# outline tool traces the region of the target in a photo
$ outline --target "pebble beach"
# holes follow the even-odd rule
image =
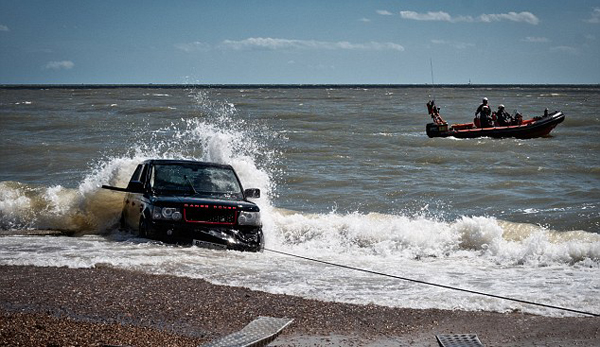
[[[437,346],[436,334],[476,334],[485,346],[587,346],[600,345],[600,317],[546,317],[515,312],[507,313],[454,311],[433,309],[421,310],[317,301],[288,295],[272,294],[236,287],[213,285],[203,280],[163,275],[154,275],[102,266],[84,269],[22,266],[0,266],[0,346],[198,346],[239,330],[259,316],[286,317],[295,320],[268,346]]]

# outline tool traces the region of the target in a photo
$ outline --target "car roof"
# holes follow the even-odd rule
[[[152,165],[159,164],[167,165],[188,164],[192,164],[200,166],[211,167],[215,167],[233,169],[231,165],[226,164],[222,164],[210,162],[197,161],[193,160],[189,160],[167,159],[151,159],[143,161],[143,164],[148,164]]]

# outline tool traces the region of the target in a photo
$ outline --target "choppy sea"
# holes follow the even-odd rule
[[[182,158],[227,163],[235,166],[245,188],[261,188],[262,198],[255,200],[261,208],[267,249],[402,277],[600,314],[600,117],[596,110],[600,101],[600,86],[437,86],[277,88],[223,87],[206,88],[110,87],[78,88],[0,88],[0,235],[0,265],[93,267],[100,264],[138,271],[206,279],[210,282],[323,300],[398,307],[527,312],[550,316],[577,315],[570,312],[451,290],[317,263],[272,252],[246,253],[167,245],[118,231],[117,225],[123,198],[121,193],[99,189],[102,184],[125,186],[137,163],[149,158]],[[424,125],[430,121],[425,104],[433,96],[449,123],[470,122],[482,97],[488,97],[493,108],[502,103],[511,112],[519,111],[527,117],[542,114],[545,108],[564,112],[567,119],[546,138],[522,140],[427,138]],[[74,237],[7,235],[14,229],[50,229],[76,232]]]

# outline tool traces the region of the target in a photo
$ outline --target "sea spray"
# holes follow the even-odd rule
[[[554,262],[570,264],[583,263],[596,265],[600,258],[600,236],[583,232],[561,240],[553,235],[566,235],[533,224],[508,222],[485,216],[453,216],[442,209],[452,207],[442,204],[432,209],[415,201],[399,206],[397,212],[384,213],[355,211],[339,212],[335,207],[328,213],[309,213],[285,210],[274,205],[274,199],[279,194],[277,184],[286,174],[281,167],[282,154],[274,149],[273,143],[282,140],[277,133],[264,124],[240,113],[233,103],[213,97],[209,90],[189,90],[186,100],[191,104],[191,112],[172,111],[171,116],[153,124],[145,117],[137,132],[132,133],[133,143],[123,154],[114,155],[109,153],[92,165],[75,189],[57,185],[47,187],[13,182],[0,182],[1,229],[28,228],[42,228],[67,230],[79,233],[105,234],[117,231],[123,194],[100,189],[101,184],[125,187],[136,166],[144,160],[152,158],[190,159],[232,164],[237,171],[245,188],[261,188],[262,197],[256,200],[261,209],[267,246],[292,250],[308,255],[338,254],[343,257],[369,257],[413,259],[468,257],[484,259],[496,264],[550,264]],[[323,195],[321,200],[327,201],[330,197]]]
[[[6,230],[10,229],[27,228],[34,224],[33,220],[35,217],[32,207],[32,200],[31,195],[36,195],[31,193],[31,188],[19,182],[0,182],[0,229]]]
[[[111,198],[107,199],[101,193],[85,194],[75,189],[71,189],[60,186],[44,187],[19,183],[0,182],[0,228],[5,230],[24,229],[43,229],[56,230],[73,233],[104,232],[114,224],[114,217],[120,210],[120,200],[116,205]]]
[[[245,188],[261,188],[262,198],[257,201],[263,210],[271,208],[271,197],[276,188],[268,169],[274,161],[274,152],[265,148],[260,138],[272,133],[256,124],[252,125],[238,120],[236,107],[231,103],[212,100],[206,91],[191,91],[189,100],[196,104],[196,114],[191,117],[175,119],[165,126],[152,130],[142,126],[137,133],[130,134],[136,141],[123,155],[115,156],[109,154],[96,162],[75,189],[58,185],[47,187],[10,182],[0,182],[0,229],[48,229],[68,231],[78,233],[108,233],[117,230],[123,197],[122,193],[104,191],[100,187],[104,184],[120,187],[125,187],[137,165],[147,159],[155,158],[166,159],[188,159],[230,164],[236,169]],[[264,217],[265,223],[269,225],[269,219]]]
[[[137,163],[149,158],[178,158],[227,162],[235,166],[246,188],[260,187],[264,196],[256,201],[261,206],[267,247],[327,261],[405,277],[600,313],[598,274],[600,267],[596,166],[593,137],[598,127],[585,107],[570,110],[571,119],[551,137],[535,141],[515,140],[439,141],[426,138],[423,132],[422,103],[412,89],[406,90],[400,104],[391,108],[389,98],[382,99],[383,91],[339,89],[327,92],[335,97],[326,99],[322,90],[239,90],[218,88],[203,90],[171,90],[155,94],[137,89],[118,89],[119,101],[103,90],[83,93],[75,95],[69,91],[23,91],[32,105],[2,109],[20,116],[3,118],[14,132],[6,132],[4,182],[0,183],[0,228],[67,228],[85,236],[75,237],[0,236],[0,264],[80,267],[111,266],[150,273],[202,278],[212,282],[317,299],[401,307],[509,311],[517,310],[547,315],[562,315],[552,311],[432,288],[331,267],[269,253],[224,252],[165,244],[116,230],[124,194],[99,188],[103,184],[125,187]],[[450,89],[448,110],[463,107],[473,98],[471,89]],[[46,131],[46,124],[59,121],[64,132]],[[514,92],[489,90],[498,100]],[[459,120],[463,112],[453,115]]]
[[[579,262],[600,266],[600,235],[585,233],[573,233],[571,237],[560,238],[553,235],[564,235],[538,226],[503,222],[491,217],[469,217],[463,216],[454,221],[443,221],[423,216],[350,213],[306,214],[275,210],[272,215],[275,225],[275,235],[269,247],[277,247],[308,256],[320,257],[326,254],[335,254],[348,259],[374,255],[383,259],[401,258],[408,259],[443,258],[475,258],[484,259],[492,264],[542,266],[554,263],[571,264]],[[512,228],[526,230],[526,234],[517,238]]]

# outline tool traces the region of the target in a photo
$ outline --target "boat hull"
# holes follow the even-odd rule
[[[426,130],[427,134],[430,138],[437,137],[474,138],[480,137],[503,138],[510,138],[527,139],[548,136],[551,131],[559,124],[564,121],[565,117],[562,112],[558,111],[537,119],[532,119],[525,121],[520,125],[516,125],[497,127],[477,128],[469,124],[458,126],[439,125],[434,123],[427,124]]]

